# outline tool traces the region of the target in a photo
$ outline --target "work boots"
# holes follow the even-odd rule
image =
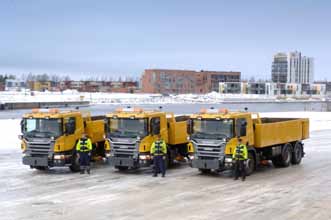
[[[80,174],[84,174],[85,172],[85,168],[86,167],[82,166],[80,168]]]
[[[87,174],[91,175],[90,174],[90,167],[88,165],[87,170]]]

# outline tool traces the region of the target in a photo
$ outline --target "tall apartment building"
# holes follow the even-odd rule
[[[240,82],[241,72],[230,72],[208,71],[202,71],[180,70],[156,69],[148,69],[144,71],[141,81],[142,85],[142,92],[149,93],[175,94],[188,93],[193,93],[197,94],[206,93],[214,91],[219,91],[219,82]]]
[[[288,69],[288,65],[287,54],[285,53],[278,53],[274,55],[274,56],[272,64],[272,80],[273,82],[282,83],[286,83],[287,81]]]
[[[300,52],[296,51],[294,52],[290,52],[288,56],[284,53],[279,53],[275,54],[272,65],[272,81],[279,83],[295,83],[308,84],[312,84],[314,80],[314,60],[310,57],[302,56]]]

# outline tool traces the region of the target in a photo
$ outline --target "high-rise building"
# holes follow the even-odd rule
[[[313,58],[304,56],[301,55],[301,52],[296,51],[294,52],[290,52],[288,56],[284,53],[278,53],[274,55],[272,66],[272,81],[279,83],[293,83],[308,84],[312,84],[314,80],[314,62]]]
[[[285,83],[287,82],[288,68],[288,63],[287,54],[285,53],[278,53],[274,55],[274,56],[272,64],[272,81],[274,82],[281,83]]]
[[[301,55],[301,52],[295,51],[296,52],[291,52],[289,53],[288,62],[288,83],[289,83],[312,84],[314,80],[314,69],[313,58],[308,57],[304,56]]]

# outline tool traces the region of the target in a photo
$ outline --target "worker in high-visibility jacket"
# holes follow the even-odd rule
[[[165,163],[167,152],[167,146],[164,140],[161,139],[161,135],[158,135],[157,140],[154,142],[153,143],[151,147],[151,152],[150,152],[153,157],[154,168],[154,172],[153,177],[156,177],[160,172],[162,173],[162,177],[165,177],[166,170]]]
[[[92,148],[92,143],[90,139],[88,138],[86,134],[83,134],[79,141],[78,141],[76,146],[76,150],[79,156],[80,166],[80,173],[83,174],[85,173],[85,169],[89,175],[90,173],[90,160]]]
[[[247,147],[246,145],[242,143],[242,139],[240,138],[238,138],[238,144],[233,152],[232,158],[234,162],[234,180],[237,180],[240,175],[242,177],[242,181],[245,181],[246,175],[246,162],[248,158],[248,154]]]

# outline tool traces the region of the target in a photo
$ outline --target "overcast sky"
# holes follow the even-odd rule
[[[67,74],[78,77],[91,74],[106,75],[138,76],[147,68],[171,68],[200,70],[241,71],[243,78],[255,77],[265,79],[270,78],[272,57],[275,52],[298,50],[304,54],[315,58],[315,79],[331,78],[331,62],[330,58],[331,46],[331,1],[313,0],[241,0],[214,0],[149,0],[88,1],[78,0],[55,0],[51,1],[41,0],[1,0],[0,7],[0,73],[48,73]]]

